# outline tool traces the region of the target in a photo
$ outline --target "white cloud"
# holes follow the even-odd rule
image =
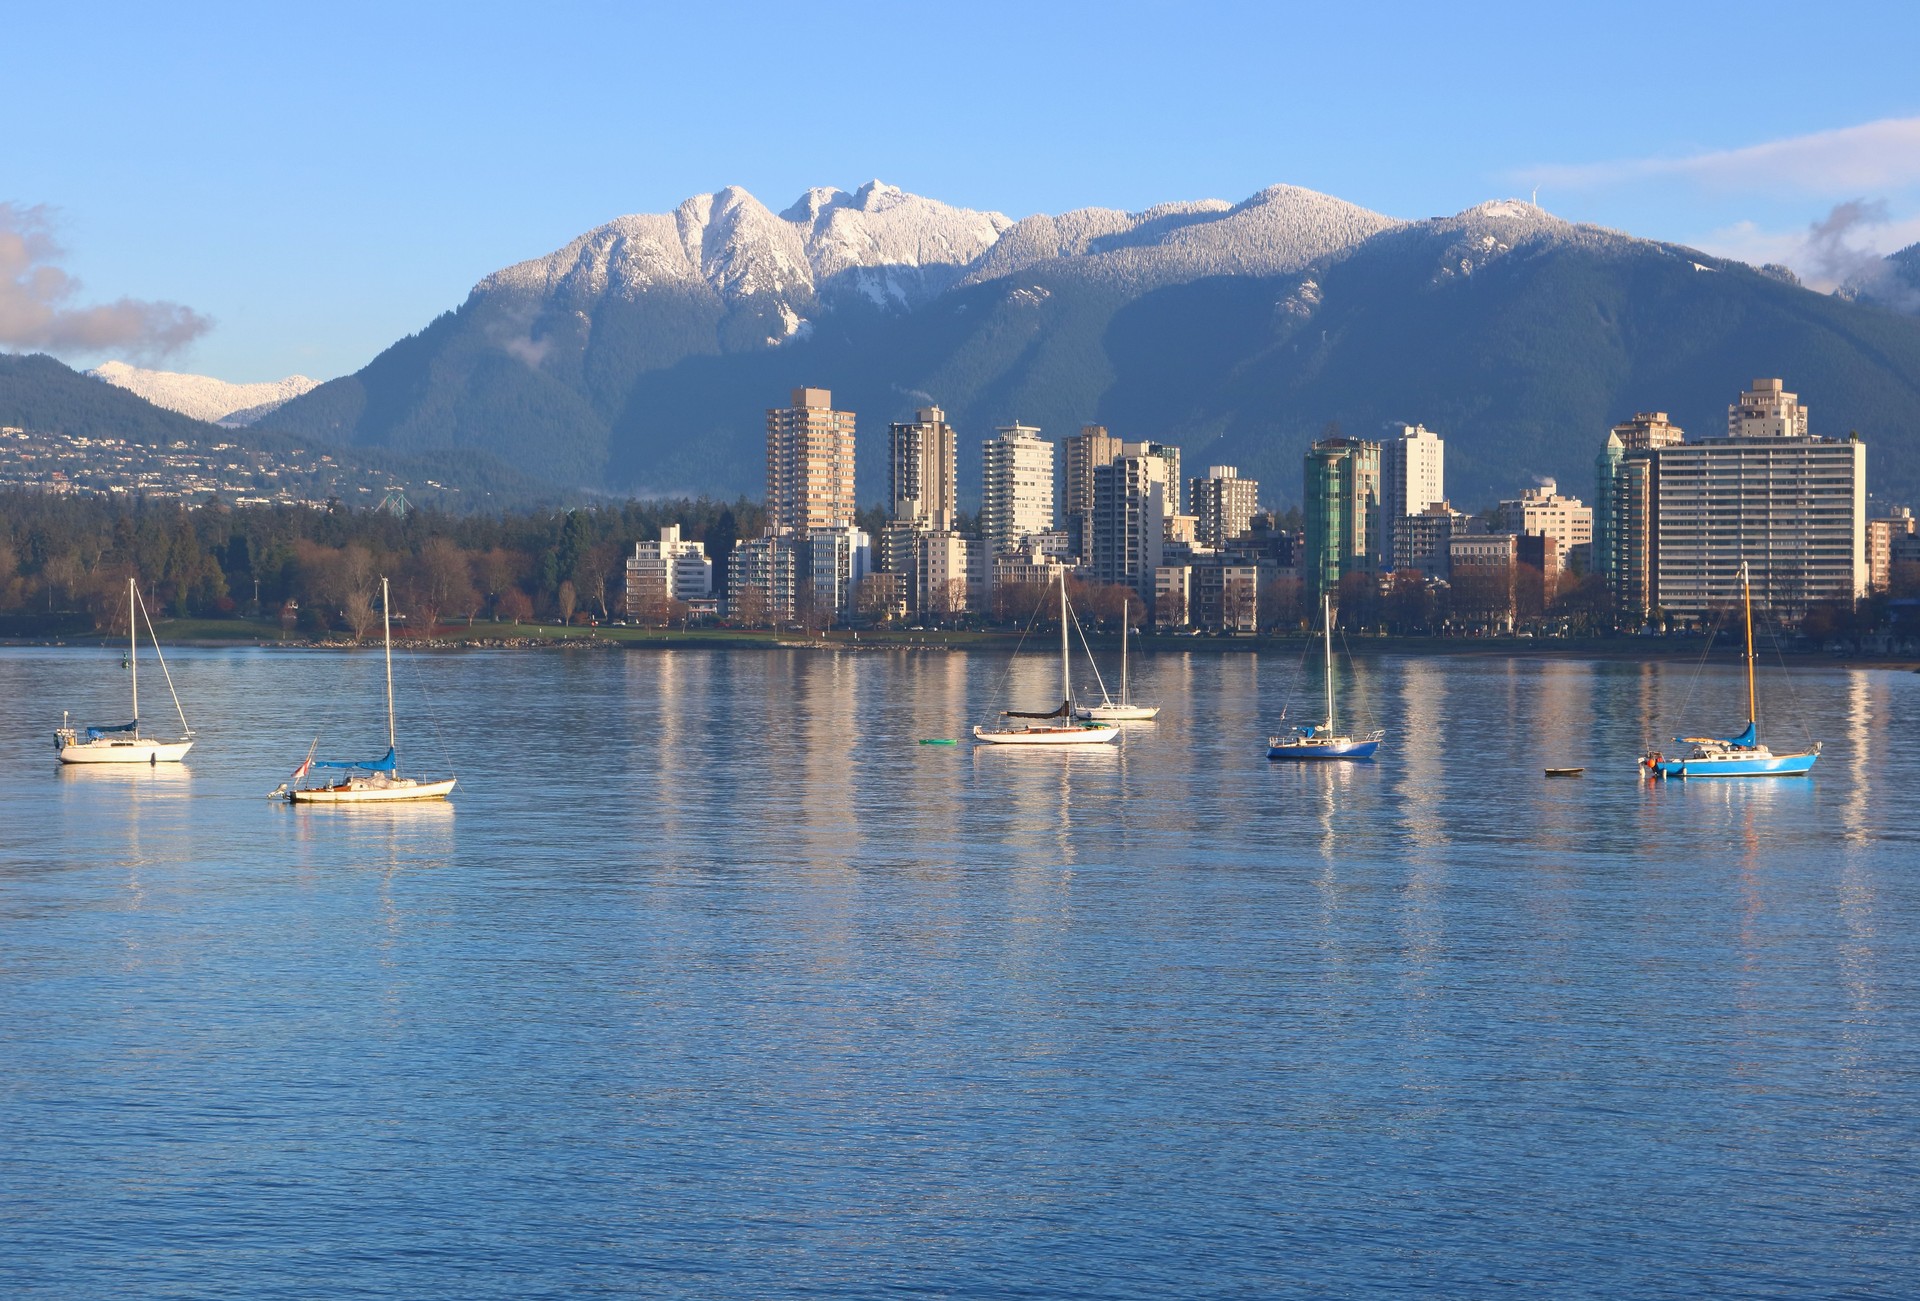
[[[1770,230],[1748,220],[1718,229],[1697,242],[1708,252],[1758,265],[1774,263],[1790,266],[1810,287],[1826,292],[1851,282],[1871,288],[1888,272],[1885,255],[1920,241],[1920,215],[1893,216],[1883,201],[1852,200],[1835,205],[1824,217],[1796,230]]]
[[[1830,195],[1895,190],[1920,185],[1920,117],[1890,119],[1679,158],[1650,158],[1590,164],[1544,165],[1517,173],[1527,184],[1568,189],[1595,189],[1648,180],[1681,180],[1711,189],[1731,191],[1798,192]]]
[[[68,306],[81,284],[57,264],[63,250],[53,236],[50,215],[45,207],[0,202],[0,346],[39,349],[61,354],[119,352],[144,360],[160,359],[193,341],[212,327],[212,320],[180,304],[127,299],[91,306]]]

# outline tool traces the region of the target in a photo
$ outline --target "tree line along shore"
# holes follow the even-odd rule
[[[682,607],[624,609],[625,560],[637,540],[655,538],[666,524],[705,544],[720,576],[737,540],[759,534],[765,517],[758,503],[700,498],[485,515],[274,505],[0,493],[0,638],[35,641],[125,634],[127,578],[136,576],[154,617],[171,621],[170,639],[208,642],[341,643],[378,635],[380,576],[391,578],[397,635],[416,642],[544,644],[578,637],[633,644],[999,645],[1023,629],[1057,627],[1042,593],[1011,585],[996,589],[988,610],[901,625],[873,619],[863,627],[828,629],[802,616],[777,627],[744,611],[703,627]],[[1364,582],[1356,575],[1341,590],[1341,624],[1359,644],[1382,639],[1410,650],[1551,649],[1640,656],[1659,655],[1701,640],[1614,634],[1604,582],[1582,574],[1520,603],[1520,622],[1508,631],[1477,617],[1471,589],[1447,595],[1415,581]],[[1299,638],[1313,621],[1297,580],[1281,578],[1260,589],[1255,634],[1197,637],[1142,626],[1142,605],[1124,587],[1074,583],[1073,603],[1093,638],[1114,637],[1125,618],[1145,646],[1240,649]],[[1783,649],[1884,655],[1904,653],[1901,620],[1920,594],[1897,587],[1851,607],[1815,606],[1797,629],[1782,630]]]

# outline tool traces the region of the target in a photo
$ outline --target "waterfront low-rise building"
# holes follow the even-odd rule
[[[623,606],[629,618],[650,619],[666,618],[674,602],[687,603],[712,595],[713,566],[701,542],[682,539],[679,525],[664,525],[657,541],[636,543],[634,554],[627,559]]]
[[[730,554],[728,566],[727,617],[752,625],[789,622],[795,618],[799,583],[799,548],[793,536],[769,534],[739,542]]]
[[[1868,520],[1866,540],[1869,590],[1876,593],[1888,591],[1891,585],[1894,548],[1896,540],[1915,536],[1916,520],[1910,508],[1901,508],[1885,516]]]

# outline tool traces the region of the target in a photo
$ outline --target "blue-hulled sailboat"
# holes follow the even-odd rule
[[[1325,633],[1325,723],[1297,726],[1287,735],[1270,737],[1267,757],[1271,760],[1354,760],[1371,759],[1384,737],[1384,730],[1375,730],[1357,737],[1340,732],[1335,724],[1330,598],[1323,594],[1323,625]]]
[[[1642,757],[1642,767],[1650,777],[1679,777],[1683,778],[1793,776],[1808,774],[1820,754],[1820,743],[1814,742],[1809,750],[1778,756],[1758,740],[1755,668],[1749,569],[1743,560],[1741,572],[1746,628],[1746,661],[1749,708],[1747,728],[1735,738],[1688,737],[1675,739],[1675,744],[1692,747],[1684,756],[1671,758],[1654,751]]]

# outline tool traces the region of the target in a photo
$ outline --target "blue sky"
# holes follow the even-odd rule
[[[667,210],[690,194],[740,183],[778,210],[811,185],[855,186],[874,177],[959,205],[1023,214],[1203,197],[1237,200],[1274,183],[1302,184],[1402,218],[1428,217],[1540,186],[1539,203],[1560,215],[1832,276],[1850,249],[1887,251],[1920,238],[1920,5],[1314,5],[1229,3],[1057,5],[1029,2],[940,6],[845,4],[0,5],[10,59],[0,136],[0,347],[30,347],[52,270],[72,277],[54,304],[75,322],[56,351],[79,365],[131,350],[95,339],[193,339],[147,361],[239,380],[345,373],[462,300],[476,279],[626,212]],[[1865,200],[1864,219],[1810,243],[1808,229],[1848,200]]]

